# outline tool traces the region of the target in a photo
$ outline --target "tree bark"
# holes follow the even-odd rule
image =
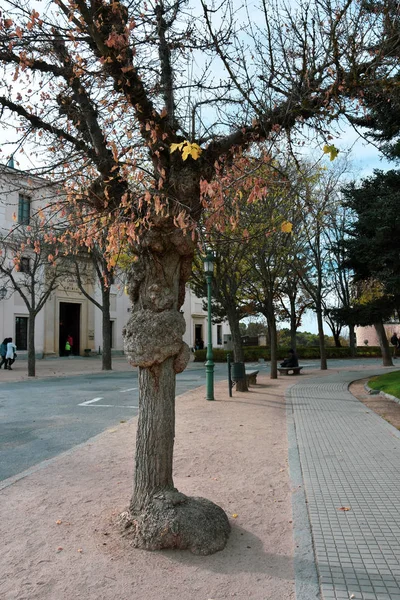
[[[290,330],[291,344],[291,348],[297,352],[297,336],[296,338],[297,330],[297,322],[296,307],[294,298],[290,298]]]
[[[340,333],[336,331],[333,331],[333,334],[335,346],[337,348],[343,347],[341,345],[340,337]]]
[[[35,350],[35,314],[30,313],[28,319],[28,376],[35,377],[35,367],[36,363]]]
[[[139,385],[140,393],[133,496],[128,510],[121,515],[121,523],[133,546],[153,550],[165,548],[189,549],[195,554],[210,554],[224,548],[230,532],[228,517],[220,507],[203,498],[189,498],[175,489],[172,476],[175,406],[175,375],[185,369],[189,361],[190,353],[189,347],[182,340],[186,322],[179,310],[184,301],[185,285],[190,275],[193,255],[193,243],[189,237],[172,228],[159,231],[154,228],[149,232],[147,240],[143,240],[138,258],[128,276],[128,289],[133,305],[131,318],[123,332],[126,352],[131,364],[139,367]]]
[[[227,310],[227,316],[232,338],[233,352],[234,362],[244,362],[244,354],[243,350],[241,334],[240,330],[239,321],[237,317],[236,307],[234,305],[232,308]],[[238,380],[236,384],[236,390],[242,392],[248,392],[248,387],[246,379],[242,380]]]
[[[102,363],[102,370],[112,370],[111,340],[111,332],[110,309],[110,288],[108,287],[102,286],[102,338],[103,342]]]
[[[380,321],[373,324],[376,331],[381,349],[382,355],[382,362],[383,366],[393,366],[393,363],[390,350],[389,344],[384,327],[383,323],[384,322]]]
[[[356,357],[357,352],[356,349],[356,340],[355,329],[354,325],[349,325],[349,336],[350,354],[352,358]]]
[[[320,366],[321,370],[327,370],[327,362],[325,344],[323,325],[323,319],[322,310],[318,307],[316,311],[317,316],[318,332],[320,352]]]
[[[264,316],[266,317],[268,325],[268,329],[270,333],[270,379],[277,379],[277,334],[276,321],[273,302],[271,296],[271,300],[266,302],[265,311]]]

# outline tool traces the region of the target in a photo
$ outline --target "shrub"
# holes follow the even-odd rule
[[[270,362],[270,349],[264,346],[250,346],[243,348],[244,358],[244,362],[256,362],[261,358]],[[300,360],[311,359],[320,360],[320,352],[318,347],[309,346],[296,348]],[[326,347],[326,353],[327,359],[342,358],[351,358],[350,347]],[[359,346],[357,349],[357,357],[381,357],[381,350],[379,346]],[[233,352],[216,347],[213,351],[213,361],[217,363],[227,362],[227,355],[229,352],[233,363]],[[207,349],[195,350],[195,362],[205,362]],[[277,354],[278,360],[282,360],[288,356],[289,347],[278,347]]]

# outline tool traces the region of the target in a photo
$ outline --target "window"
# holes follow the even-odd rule
[[[19,194],[18,211],[18,223],[23,224],[29,224],[30,220],[30,214],[31,200],[29,197]]]
[[[30,259],[27,257],[21,257],[20,262],[20,272],[23,273],[29,273],[30,271]]]
[[[217,345],[222,345],[222,325],[217,325]]]
[[[28,317],[24,317],[16,316],[15,319],[15,343],[18,350],[27,350],[28,324]]]

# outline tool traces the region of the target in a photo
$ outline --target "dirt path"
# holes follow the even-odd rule
[[[2,550],[0,554],[0,599],[9,600],[226,600],[231,598],[261,600],[291,600],[294,596],[293,547],[291,492],[287,467],[287,441],[284,390],[294,379],[289,378],[272,381],[264,375],[248,394],[235,393],[229,400],[225,383],[215,385],[217,402],[204,401],[204,387],[178,397],[175,463],[175,485],[188,495],[202,495],[221,505],[231,518],[232,534],[225,550],[210,557],[198,557],[186,552],[148,552],[132,549],[117,533],[113,525],[117,514],[126,507],[131,493],[136,418],[109,430],[74,451],[67,453],[0,492],[0,535]]]

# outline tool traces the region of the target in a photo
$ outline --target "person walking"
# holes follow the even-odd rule
[[[390,340],[392,345],[394,346],[393,351],[393,358],[397,358],[396,353],[396,352],[400,345],[400,341],[397,335],[397,332],[394,332]]]
[[[73,338],[70,333],[67,337],[67,342],[65,343],[69,344],[69,350],[68,357],[72,351],[73,347]]]
[[[8,368],[7,367],[7,362],[6,358],[7,350],[7,345],[9,341],[9,338],[5,338],[1,344],[0,347],[0,358],[1,356],[0,369],[4,364],[4,369]]]
[[[8,338],[6,358],[6,364],[5,369],[12,370],[11,366],[15,361],[16,355],[16,351],[17,349],[15,345],[12,341],[12,338]]]

